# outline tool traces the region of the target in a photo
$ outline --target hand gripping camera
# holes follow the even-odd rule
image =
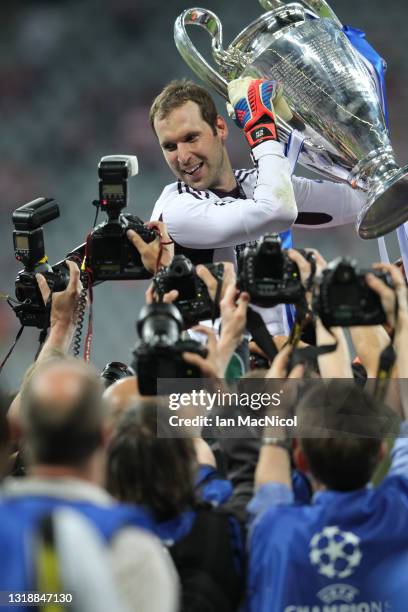
[[[389,274],[374,269],[358,270],[355,260],[348,258],[337,258],[331,262],[323,272],[319,282],[315,287],[313,295],[313,305],[326,327],[338,326],[345,327],[360,325],[373,325],[382,324],[387,320],[378,294],[368,287],[364,276],[370,272],[385,282],[388,286],[392,287],[392,282]]]
[[[184,328],[186,329],[203,320],[219,316],[219,306],[214,304],[209,295],[205,283],[197,276],[194,266],[190,260],[183,255],[176,255],[169,266],[160,270],[155,276],[153,280],[155,290],[161,300],[164,294],[174,289],[178,291],[179,295],[177,299],[174,303],[180,311],[184,321]],[[222,281],[223,275],[223,264],[205,264],[209,270],[218,280]]]
[[[240,290],[248,292],[251,298],[251,303],[261,306],[270,307],[283,303],[298,304],[304,293],[297,264],[289,258],[286,251],[281,249],[281,241],[278,234],[267,234],[255,244],[247,246],[241,257],[239,264],[239,274],[238,285]],[[300,251],[306,258],[307,254],[303,251]]]
[[[141,310],[137,325],[137,329],[141,342],[134,352],[135,361],[132,363],[132,367],[137,373],[138,378],[139,390],[142,395],[157,395],[157,378],[202,378],[201,371],[195,366],[189,364],[183,360],[182,353],[186,351],[195,353],[203,357],[207,357],[207,350],[194,340],[181,340],[181,333],[183,326],[183,321],[180,312],[173,304],[149,304]]]
[[[143,279],[150,278],[151,274],[143,266],[140,255],[126,236],[127,230],[131,229],[138,233],[145,242],[150,243],[156,238],[155,232],[145,227],[139,217],[121,213],[122,209],[126,207],[128,202],[128,178],[134,176],[138,173],[137,156],[113,155],[103,157],[98,165],[99,183],[99,206],[108,216],[108,220],[98,225],[91,233],[87,241],[87,256],[88,266],[92,271],[93,281]]]
[[[14,226],[13,237],[15,255],[16,259],[24,264],[24,269],[18,273],[15,283],[15,294],[19,304],[13,308],[23,326],[33,326],[43,329],[48,326],[49,316],[49,308],[45,305],[35,277],[35,273],[42,273],[46,279],[51,291],[62,291],[67,287],[69,280],[69,270],[63,262],[57,264],[51,267],[47,262],[44,246],[44,239],[42,225],[47,223],[59,216],[59,206],[52,198],[39,198],[22,206],[14,211],[12,217]]]

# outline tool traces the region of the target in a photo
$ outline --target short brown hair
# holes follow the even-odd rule
[[[399,419],[393,412],[351,381],[334,379],[328,384],[321,382],[310,389],[301,400],[297,411],[303,425],[313,434],[301,437],[300,443],[309,465],[310,471],[317,480],[331,489],[339,491],[351,491],[364,487],[369,481],[379,461],[381,443],[384,438],[398,433]],[[319,439],[313,432],[321,431]]]
[[[194,479],[197,467],[195,449],[191,439],[183,438],[159,437],[159,435],[172,436],[171,428],[168,424],[166,408],[157,397],[155,402],[151,400],[142,400],[125,412],[108,449],[107,489],[119,501],[147,507],[159,521],[168,520],[194,507],[195,501]]]
[[[202,119],[209,124],[215,134],[216,121],[218,114],[214,101],[207,91],[202,87],[197,85],[193,82],[185,79],[180,80],[174,80],[170,82],[154,100],[151,107],[149,116],[150,124],[155,133],[154,122],[156,116],[160,119],[166,118],[174,109],[179,107],[189,101],[196,103],[200,109]]]

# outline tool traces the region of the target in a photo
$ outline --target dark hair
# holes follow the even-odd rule
[[[200,110],[202,118],[212,129],[214,134],[216,134],[216,122],[218,114],[215,104],[212,98],[204,88],[197,85],[194,82],[185,79],[171,81],[153,101],[150,111],[149,118],[152,129],[155,131],[154,122],[156,116],[160,119],[166,118],[174,109],[179,107],[189,101],[196,103]]]
[[[163,409],[158,401],[149,401],[143,400],[125,413],[109,446],[108,453],[107,487],[110,493],[120,501],[146,506],[159,521],[168,520],[193,507],[195,503],[194,478],[196,467],[196,456],[192,440],[184,438],[157,437],[158,416]]]
[[[307,459],[311,473],[320,482],[329,488],[340,491],[351,491],[365,486],[371,478],[379,460],[379,453],[382,439],[397,429],[398,417],[366,393],[358,386],[350,381],[333,380],[328,386],[325,380],[313,386],[300,403],[298,413],[302,430],[301,447]]]
[[[53,465],[61,465],[78,466],[84,463],[102,443],[102,425],[104,416],[102,404],[102,393],[103,389],[97,373],[92,367],[74,358],[57,356],[44,361],[33,370],[23,385],[21,400],[21,413],[24,432],[25,447],[31,462]],[[80,382],[77,393],[73,398],[69,406],[60,404],[44,397],[33,388],[39,377],[51,367],[60,365],[77,368]],[[65,375],[62,370],[61,379]]]

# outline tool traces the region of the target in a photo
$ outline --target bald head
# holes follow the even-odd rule
[[[101,443],[104,417],[102,405],[102,386],[97,373],[91,366],[72,358],[54,358],[43,362],[37,366],[23,387],[21,399],[21,415],[24,437],[31,458],[34,463],[43,463],[57,465],[77,465],[85,461]]]
[[[115,427],[122,414],[131,406],[135,405],[141,398],[139,391],[136,377],[132,376],[133,377],[127,377],[119,380],[106,389],[103,395],[104,402],[107,410],[109,424]]]

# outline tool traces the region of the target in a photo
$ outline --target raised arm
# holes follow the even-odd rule
[[[74,262],[67,260],[67,264],[69,268],[70,274],[69,282],[67,288],[61,292],[55,292],[52,296],[49,334],[39,355],[36,363],[40,363],[56,350],[67,354],[75,331],[76,323],[76,313],[82,289],[82,284],[80,280],[80,272],[77,265]],[[41,274],[37,274],[37,281],[45,304],[48,301],[50,290],[45,279]],[[20,403],[20,393],[18,393],[11,405],[8,415],[9,417],[18,419]]]

